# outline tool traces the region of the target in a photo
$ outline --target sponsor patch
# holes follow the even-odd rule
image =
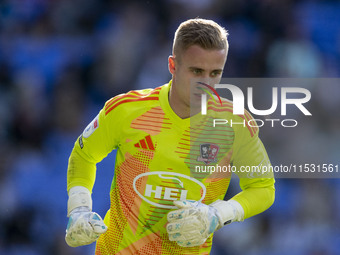
[[[80,148],[83,149],[83,146],[84,148],[82,137],[83,139],[82,135],[80,135],[79,140],[78,138]]]
[[[99,116],[97,115],[92,121],[85,129],[83,132],[82,136],[85,138],[88,138],[99,126]]]

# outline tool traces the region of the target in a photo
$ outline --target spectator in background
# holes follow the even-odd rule
[[[59,1],[24,1],[4,0],[0,6],[0,175],[0,254],[12,255],[17,254],[93,254],[94,246],[72,250],[64,244],[64,224],[59,224],[65,220],[66,196],[56,192],[64,186],[64,170],[68,164],[65,160],[73,143],[73,136],[93,117],[109,94],[120,94],[122,85],[114,78],[109,83],[102,77],[116,77],[106,63],[132,63],[111,54],[109,44],[119,41],[114,34],[119,34],[119,24],[124,24],[130,35],[136,33],[143,37],[137,39],[140,47],[138,59],[130,73],[132,83],[123,85],[136,89],[145,81],[154,81],[152,86],[159,84],[154,75],[168,72],[166,65],[155,65],[151,69],[140,65],[140,58],[145,63],[154,63],[154,59],[164,59],[170,54],[166,42],[170,41],[179,20],[197,16],[213,18],[228,28],[231,34],[229,38],[232,47],[224,73],[226,77],[272,77],[276,75],[305,74],[323,77],[339,77],[340,73],[340,22],[339,3],[335,1],[226,1],[222,0],[198,1],[161,0],[157,1],[97,1],[93,0]],[[319,160],[338,163],[340,133],[338,113],[339,105],[338,87],[327,85],[312,90],[313,116],[309,124],[312,128],[303,132],[292,132],[291,139],[274,139],[266,129],[262,140],[267,144],[274,164],[281,163],[282,151],[289,152],[292,156],[310,159],[311,155]],[[278,180],[276,204],[262,217],[269,230],[258,246],[257,254],[285,254],[294,252],[290,249],[293,237],[305,235],[311,225],[299,223],[306,213],[302,208],[303,204],[293,196],[302,190],[300,180]],[[327,192],[321,192],[324,201],[334,201],[335,207],[330,219],[319,221],[325,231],[323,237],[311,230],[308,239],[315,238],[324,243],[329,241],[329,246],[323,248],[324,254],[338,254],[340,249],[338,240],[340,207],[339,197],[340,187],[337,180],[313,180],[315,190],[324,189],[326,184],[335,194],[326,197]],[[277,49],[278,42],[292,53],[290,45],[296,45],[295,40],[284,31],[296,25],[303,33],[297,41],[298,50],[303,45],[310,45],[303,55],[313,60],[310,71],[299,65],[295,71],[291,67],[277,68],[278,63],[269,64],[270,55],[281,56]],[[242,254],[247,254],[244,249],[252,245],[252,241],[243,240],[243,244],[227,231],[216,234],[216,248],[227,242]],[[108,203],[99,199],[107,191],[95,188],[93,196],[96,201],[95,208],[98,212]],[[24,249],[20,247],[20,252],[13,251],[13,247],[21,246],[18,239],[8,242],[9,237],[20,236],[19,232],[29,234]],[[263,226],[259,217],[256,221],[242,224],[249,233],[257,234],[259,226]],[[33,211],[32,219],[22,221],[19,229],[14,226],[22,212]],[[301,245],[298,254],[310,253],[318,242],[309,242],[309,246]],[[48,194],[48,185],[41,185],[52,178],[55,192]],[[46,214],[59,216],[43,222],[38,218]],[[106,176],[99,182],[112,179],[110,175],[102,170],[100,177]],[[305,148],[320,149],[322,153],[311,153]],[[69,107],[57,106],[59,99],[66,103]],[[298,221],[293,217],[295,212],[302,211]],[[24,116],[29,109],[37,112]],[[142,17],[142,25],[138,24],[138,19],[133,17]],[[145,34],[135,30],[137,24]],[[81,108],[83,114],[73,115]],[[281,229],[280,234],[274,234],[276,228]],[[31,222],[37,231],[26,231],[32,228]],[[27,98],[21,103],[18,96]],[[289,55],[295,63],[302,63]],[[73,78],[63,78],[70,75],[70,68]],[[73,82],[77,83],[76,89],[71,86]],[[116,60],[101,61],[112,57]],[[122,13],[130,13],[127,19]],[[127,22],[131,17],[136,22]],[[45,229],[41,223],[50,227]],[[299,147],[303,142],[308,145]],[[250,254],[256,253],[248,249]],[[72,92],[68,94],[68,87]]]

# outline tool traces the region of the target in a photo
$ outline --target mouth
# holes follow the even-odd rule
[[[198,84],[194,87],[193,91],[191,91],[191,102],[194,103],[200,103],[202,99],[202,95],[205,95],[206,93],[206,89],[202,86]]]
[[[201,97],[201,95],[206,94],[206,89],[200,87],[196,87],[192,94],[192,95]]]

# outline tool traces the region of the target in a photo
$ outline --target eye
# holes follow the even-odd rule
[[[221,73],[221,71],[213,71],[210,76],[213,77],[219,76]]]
[[[198,75],[202,73],[202,70],[200,69],[192,69],[193,74]]]

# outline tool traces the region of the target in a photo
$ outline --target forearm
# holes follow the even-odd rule
[[[275,197],[275,189],[274,184],[266,187],[257,187],[253,188],[251,187],[244,190],[233,197],[232,200],[234,200],[240,203],[244,210],[244,219],[246,219],[253,216],[258,214],[266,210],[273,204]]]
[[[73,187],[78,186],[82,186],[86,188],[91,192],[95,181],[96,173],[96,164],[85,159],[78,153],[76,148],[74,148],[70,156],[69,161],[67,173],[67,191],[68,191]]]

